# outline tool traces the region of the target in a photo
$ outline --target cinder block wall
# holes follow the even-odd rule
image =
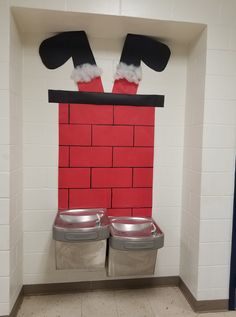
[[[184,130],[183,123],[185,108],[185,92],[186,84],[184,67],[186,66],[185,53],[176,51],[164,75],[158,76],[145,68],[144,74],[145,80],[140,88],[140,93],[165,93],[167,97],[165,111],[156,111],[155,126],[155,142],[157,146],[154,150],[153,215],[157,217],[166,237],[165,246],[159,254],[156,274],[160,276],[177,275],[183,270],[183,265],[190,268],[184,279],[198,299],[219,299],[228,298],[228,287],[233,191],[234,164],[236,143],[235,86],[236,67],[235,0],[198,0],[173,0],[169,1],[157,0],[138,1],[134,0],[101,0],[98,7],[96,1],[65,0],[55,1],[2,0],[0,14],[1,36],[0,67],[2,76],[0,78],[0,122],[0,157],[1,161],[0,196],[0,256],[1,260],[0,275],[0,314],[7,315],[10,309],[10,297],[14,298],[11,287],[16,281],[15,275],[10,278],[9,268],[10,254],[9,233],[16,223],[10,216],[10,205],[14,206],[13,201],[6,189],[10,180],[10,148],[9,79],[14,77],[13,73],[9,73],[9,6],[26,7],[57,10],[136,17],[160,20],[196,23],[204,23],[207,27],[207,35],[204,110],[203,117],[192,136],[193,141],[202,130],[202,155],[201,166],[198,173],[201,177],[201,186],[200,199],[191,201],[192,211],[200,216],[196,224],[199,235],[193,252],[199,260],[192,262],[190,256],[182,257],[180,265],[180,245],[184,243],[180,235],[180,218],[183,210],[181,200],[183,161],[182,156],[184,144],[183,139]],[[40,34],[20,34],[24,40],[23,73],[23,157],[24,170],[23,217],[23,228],[20,223],[16,227],[24,232],[23,252],[19,249],[18,255],[23,254],[23,284],[88,280],[104,278],[104,274],[69,272],[56,272],[51,234],[51,228],[58,205],[58,134],[58,107],[53,105],[49,106],[47,100],[47,88],[74,90],[74,85],[68,81],[72,65],[67,63],[59,72],[46,73],[38,58],[38,45],[46,36],[40,39]],[[111,91],[112,75],[120,56],[121,48],[119,41],[115,42],[111,39],[100,38],[92,43],[98,64],[106,70],[103,77],[106,91]],[[200,162],[196,154],[191,157],[192,164]],[[198,275],[192,287],[193,273]],[[193,235],[190,229],[187,239]],[[195,107],[197,115],[199,107]],[[225,233],[219,236],[218,232]]]
[[[70,76],[73,66],[70,60],[56,70],[49,70],[44,67],[38,54],[38,48],[42,40],[51,35],[44,34],[37,38],[32,34],[24,34],[24,67],[23,71],[24,85],[23,105],[24,109],[24,283],[29,284],[106,279],[106,272],[81,272],[74,270],[64,272],[55,270],[55,256],[51,230],[54,218],[58,208],[58,189],[61,185],[62,193],[72,192],[76,206],[86,206],[91,206],[91,200],[85,197],[84,191],[110,192],[114,191],[113,197],[105,196],[106,204],[113,200],[113,208],[108,208],[110,214],[139,215],[151,211],[151,184],[150,174],[145,185],[143,176],[137,174],[138,169],[141,175],[146,168],[151,169],[153,164],[153,176],[157,179],[153,183],[153,215],[166,235],[165,246],[159,253],[156,276],[179,275],[181,194],[182,178],[182,157],[184,138],[183,134],[186,73],[186,47],[178,43],[170,43],[172,56],[168,65],[164,72],[156,73],[143,64],[143,79],[140,84],[138,94],[165,94],[165,108],[150,109],[145,109],[146,115],[144,115],[142,108],[128,107],[70,105],[70,119],[67,115],[68,106],[48,103],[47,89],[60,89],[77,90]],[[111,92],[113,84],[115,69],[119,61],[124,38],[107,39],[90,37],[88,31],[88,38],[98,65],[103,69],[102,80],[105,92]],[[150,151],[150,139],[145,136],[145,145],[139,137],[140,129],[152,130],[155,119],[154,161],[144,155],[143,162],[149,162],[147,167],[133,164],[138,155],[128,156],[122,161],[122,151]],[[100,178],[98,183],[99,173],[121,168],[129,175],[133,172],[135,185],[126,185],[130,181],[128,175],[122,184],[107,187],[108,182],[114,181],[114,176],[109,172],[109,178]],[[63,134],[66,138],[62,146],[60,132],[62,127],[66,129],[79,129],[79,133]],[[124,191],[139,191],[144,188],[148,195],[121,196]],[[68,190],[66,183],[70,180],[70,173],[74,174],[75,168],[78,174],[83,173],[84,178],[73,177],[72,188]],[[131,142],[130,136],[120,133],[117,139],[115,131],[120,127],[137,138]],[[111,151],[117,151],[116,167],[112,168]],[[103,129],[114,130],[112,139]],[[150,201],[146,204],[138,200],[143,198]],[[64,199],[67,208],[69,204],[67,195]],[[99,153],[90,152],[91,147]],[[83,129],[88,133],[85,139]],[[72,167],[67,169],[70,161]],[[58,176],[59,169],[63,173]],[[121,182],[121,174],[117,180]],[[136,202],[129,200],[136,198]],[[32,73],[33,66],[36,71]],[[62,178],[64,185],[60,184]],[[93,177],[88,179],[88,174]],[[72,139],[68,143],[68,137]],[[115,144],[111,145],[111,139]],[[99,201],[95,202],[98,207]],[[74,144],[73,136],[76,140]],[[121,202],[126,204],[121,206]]]

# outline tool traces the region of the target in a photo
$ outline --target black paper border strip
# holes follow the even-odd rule
[[[164,107],[164,95],[141,95],[121,94],[111,93],[89,92],[83,92],[60,90],[48,90],[48,99],[50,103],[58,103],[81,104],[85,104],[108,105],[123,105],[136,106],[159,107]]]

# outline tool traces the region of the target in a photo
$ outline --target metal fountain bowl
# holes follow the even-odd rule
[[[131,237],[148,236],[154,236],[161,235],[162,233],[160,229],[157,225],[152,218],[130,217],[122,217],[118,218],[110,218],[110,223],[112,234],[112,236],[127,236],[127,235]]]
[[[103,219],[104,221],[104,216],[106,216],[106,210],[104,209],[70,209],[72,210],[67,210],[59,212],[58,215],[59,219],[59,223],[64,225],[65,227],[65,223],[72,224],[79,224],[77,225],[83,224],[94,223],[94,225],[98,225]]]
[[[66,223],[72,223],[70,224],[79,223],[88,223],[93,222],[98,223],[100,222],[100,218],[98,214],[94,215],[74,215],[62,214],[58,216],[61,218],[59,219]]]
[[[110,242],[110,246],[113,248],[123,250],[131,249],[140,247],[141,248],[146,248],[157,249],[161,248],[164,244],[164,234],[156,223],[152,218],[132,217],[118,217],[116,218],[110,218],[110,231],[111,235]]]
[[[109,235],[109,225],[107,216],[106,209],[100,208],[95,209],[73,209],[61,211],[58,211],[57,215],[54,222],[53,229],[53,236],[54,240],[67,242],[68,241],[73,242],[77,242],[83,240],[95,240],[106,239]]]
[[[158,249],[162,248],[164,244],[164,235],[156,223],[152,218],[130,217],[115,218],[110,218],[110,232],[111,236],[109,240],[108,272],[110,277],[125,276],[154,275],[157,253]]]

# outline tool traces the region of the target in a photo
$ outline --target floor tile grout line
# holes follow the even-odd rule
[[[151,304],[150,300],[148,296],[146,296],[146,292],[144,289],[144,296],[149,306],[151,311],[153,314],[153,316],[156,316],[155,312]]]
[[[115,290],[113,291],[115,304],[116,309],[116,313],[117,317],[120,317],[118,306],[116,294],[116,291]]]
[[[83,294],[81,294],[81,317],[83,317]]]

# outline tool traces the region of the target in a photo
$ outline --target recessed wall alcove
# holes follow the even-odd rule
[[[74,83],[70,78],[73,66],[70,58],[62,67],[55,70],[46,69],[39,58],[38,49],[42,40],[58,32],[81,30],[85,30],[96,59],[97,64],[103,69],[102,79],[106,93],[111,91],[116,66],[119,61],[125,34],[130,33],[142,34],[155,37],[169,45],[172,55],[166,69],[161,73],[157,73],[143,65],[143,79],[139,87],[138,93],[149,94],[165,94],[165,108],[156,108],[153,195],[153,215],[165,234],[165,247],[158,253],[156,276],[181,276],[195,296],[196,294],[197,247],[199,230],[198,218],[199,210],[191,209],[192,201],[196,207],[200,192],[200,181],[202,129],[203,125],[205,60],[206,52],[206,26],[202,24],[144,19],[103,15],[19,8],[12,8],[13,19],[11,23],[11,36],[16,47],[17,58],[13,58],[18,75],[17,80],[12,83],[13,87],[22,87],[22,92],[17,93],[12,105],[17,105],[19,114],[15,123],[23,133],[20,146],[17,151],[23,158],[22,165],[23,191],[22,196],[23,208],[23,284],[34,284],[106,279],[105,272],[56,271],[51,227],[57,210],[58,172],[58,105],[48,103],[48,89],[61,89],[76,90]]]

